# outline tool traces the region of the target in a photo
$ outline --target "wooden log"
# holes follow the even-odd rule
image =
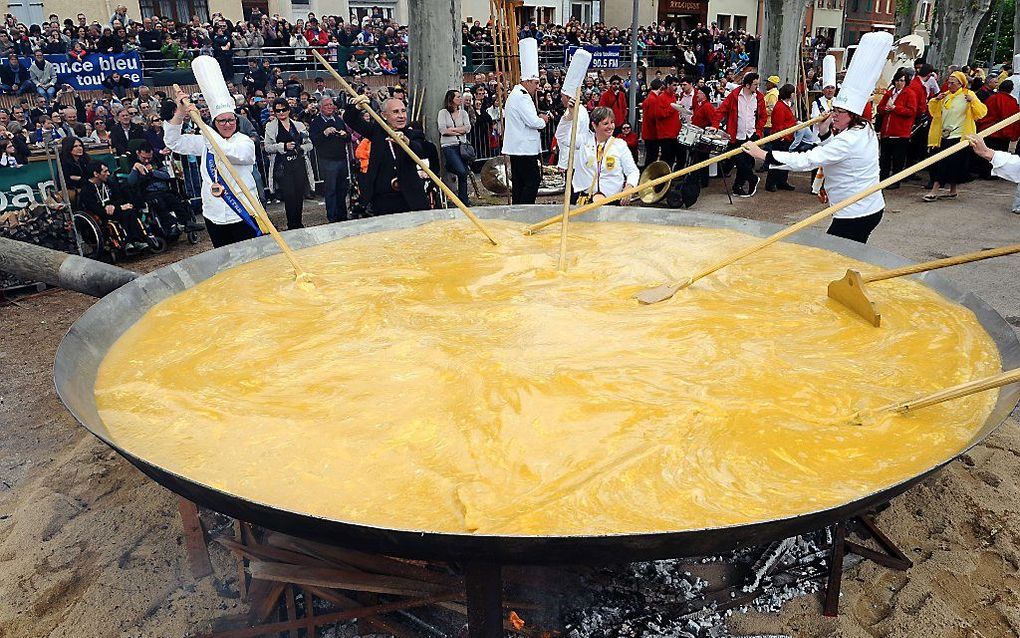
[[[277,608],[279,599],[283,592],[285,583],[268,580],[257,579],[253,577],[249,591],[250,603],[249,616],[255,624],[264,623]]]
[[[364,573],[348,569],[297,566],[278,563],[253,563],[249,568],[253,578],[268,580],[276,580],[288,583],[301,585],[409,596],[419,596],[426,594],[444,593],[450,590],[440,585],[402,578]]]
[[[463,588],[463,578],[449,574],[444,574],[397,559],[318,543],[281,534],[275,533],[267,536],[267,542],[274,546],[310,555],[332,564],[350,566],[366,572],[400,577],[433,583],[453,588]]]
[[[186,551],[191,573],[194,579],[198,580],[212,574],[212,568],[205,536],[199,516],[197,506],[192,502],[183,498],[178,497],[178,509],[182,524]]]

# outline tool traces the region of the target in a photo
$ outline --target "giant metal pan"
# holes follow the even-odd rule
[[[1020,398],[1020,388],[1013,386],[1000,389],[997,403],[981,429],[957,453],[912,478],[831,509],[735,526],[672,532],[589,536],[501,536],[378,527],[306,515],[220,491],[119,449],[97,413],[93,390],[98,367],[110,346],[153,305],[227,268],[278,252],[271,238],[265,237],[199,254],[136,279],[101,299],[73,324],[57,350],[54,375],[58,395],[80,423],[158,483],[191,500],[230,516],[301,537],[388,554],[427,559],[477,560],[510,564],[639,560],[716,553],[744,545],[768,542],[817,529],[854,515],[898,495],[976,445],[1004,421]],[[605,222],[623,221],[733,229],[757,236],[768,236],[781,228],[777,225],[717,215],[643,208],[607,207],[586,216],[585,220]],[[412,226],[457,216],[453,211],[423,211],[286,232],[287,240],[297,249],[349,236]],[[1005,369],[1020,366],[1020,343],[1011,327],[985,302],[934,274],[920,277],[924,284],[972,310],[996,343]],[[884,268],[905,265],[907,260],[888,252],[808,230],[793,237],[796,243],[831,250]],[[558,211],[558,206],[477,208],[479,217],[535,222]],[[480,239],[478,249],[486,249]]]

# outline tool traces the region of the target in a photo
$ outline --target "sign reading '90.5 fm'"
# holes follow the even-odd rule
[[[569,66],[571,59],[576,51],[581,48],[592,54],[592,59],[590,64],[590,68],[597,69],[613,69],[622,67],[620,45],[596,46],[587,45],[582,47],[574,46],[570,46],[565,49],[564,56],[564,65]]]

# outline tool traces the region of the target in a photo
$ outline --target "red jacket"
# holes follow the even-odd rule
[[[929,93],[927,87],[918,75],[915,75],[911,81],[907,88],[913,90],[921,102],[926,105],[929,98]]]
[[[774,106],[772,114],[772,132],[775,133],[794,126],[797,124],[797,120],[789,106],[784,101],[780,100]],[[784,141],[793,142],[794,135],[792,133],[780,138]]]
[[[705,100],[700,103],[698,107],[693,113],[691,123],[695,126],[706,128],[713,126],[715,121],[716,110],[713,104],[709,100]]]
[[[310,45],[314,47],[321,46],[323,47],[329,43],[329,34],[324,30],[318,30],[318,33],[310,27],[305,30],[303,35]],[[317,51],[321,54],[326,55],[326,48],[318,48]]]
[[[987,99],[984,103],[988,110],[986,116],[976,123],[979,132],[995,124],[1020,111],[1020,106],[1014,98],[1008,93],[996,92]],[[1016,123],[992,134],[988,137],[998,139],[1005,139],[1013,141],[1020,139],[1020,124]]]
[[[658,117],[656,126],[659,139],[676,139],[679,134],[681,125],[680,113],[671,106],[676,100],[677,95],[668,91],[663,91],[660,96],[659,106],[657,111]]]
[[[636,162],[638,153],[638,146],[639,142],[637,133],[633,132],[625,135],[621,133],[615,137],[617,137],[625,142],[630,150]]]
[[[893,93],[892,89],[887,90],[879,104],[878,111],[882,118],[880,137],[885,138],[909,138],[921,104],[918,100],[916,91],[907,86],[896,99],[892,110],[887,112],[887,106]]]
[[[602,93],[598,102],[597,106],[610,108],[613,112],[616,126],[619,127],[623,122],[627,121],[628,109],[628,98],[626,93],[622,90],[614,96],[612,89],[608,89]]]
[[[651,92],[642,103],[642,118],[641,137],[645,140],[656,140],[660,139],[657,122],[660,108],[659,104],[664,94]]]
[[[722,121],[726,121],[725,130],[729,135],[732,143],[736,143],[738,108],[738,95],[743,86],[736,88],[725,98],[716,112],[714,126],[720,129]],[[764,100],[764,94],[760,91],[756,91],[756,112],[755,133],[759,138],[763,136],[763,131],[768,114]]]

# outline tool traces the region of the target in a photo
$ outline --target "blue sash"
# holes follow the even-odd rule
[[[256,236],[261,236],[263,234],[257,223],[251,216],[224,180],[222,176],[216,171],[214,153],[208,150],[205,155],[206,159],[206,169],[210,179],[224,188],[223,194],[221,198],[240,218],[256,232]]]

